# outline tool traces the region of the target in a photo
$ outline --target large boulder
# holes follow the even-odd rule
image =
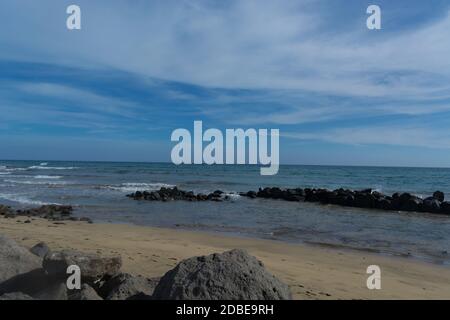
[[[431,197],[424,199],[424,200],[421,207],[422,211],[430,213],[440,213],[441,209],[441,207],[440,209],[441,204],[438,200],[433,197]]]
[[[13,300],[33,300],[35,299],[26,294],[19,292],[15,292],[13,293],[7,293],[0,296],[0,301]]]
[[[92,287],[86,284],[82,284],[81,289],[79,290],[68,290],[68,299],[71,300],[103,300]]]
[[[208,300],[277,300],[292,299],[288,286],[266,271],[262,263],[244,251],[235,249],[221,254],[214,254],[207,256],[189,258],[180,263],[162,277],[153,294],[153,299],[176,300],[184,299],[191,300],[203,299]]]
[[[123,273],[113,277],[104,283],[99,290],[100,295],[105,299],[110,300],[124,300],[131,299],[139,295],[152,296],[155,288],[159,281],[159,279],[148,279],[144,277],[140,276],[135,276]]]
[[[43,263],[43,267],[49,275],[63,278],[67,278],[67,268],[71,265],[77,265],[81,271],[82,280],[88,283],[92,283],[99,279],[103,278],[105,276],[113,276],[118,273],[122,265],[122,261],[120,257],[101,257],[97,255],[83,253],[73,250],[64,250],[59,252],[52,252],[45,257]]]
[[[376,198],[370,193],[367,191],[372,189],[370,189],[366,190],[360,191],[354,193],[354,197],[353,206],[361,208],[372,208],[374,207],[376,202]]]
[[[391,210],[393,209],[392,200],[387,197],[383,196],[383,197],[378,198],[375,200],[374,207],[378,209],[385,210]]]
[[[441,213],[444,214],[450,215],[450,202],[446,201],[445,201],[441,203]]]
[[[64,282],[58,282],[44,288],[44,289],[33,296],[35,298],[38,300],[68,300],[68,296],[66,283]]]
[[[9,293],[20,292],[39,300],[67,300],[67,290],[65,280],[49,276],[44,269],[41,268],[22,274],[16,276],[0,284],[0,294],[5,293]]]
[[[61,281],[48,276],[44,269],[40,268],[21,274],[19,274],[5,281],[0,284],[0,294],[5,293],[17,292],[21,292],[31,296],[33,296],[48,287],[52,286],[57,283],[60,283]]]
[[[30,251],[32,253],[39,257],[43,258],[48,254],[50,253],[50,250],[46,243],[42,242],[40,242],[31,248]]]
[[[443,202],[445,198],[445,196],[443,192],[439,191],[435,191],[433,194],[433,198],[437,199],[438,201]]]
[[[0,235],[0,284],[7,280],[12,278],[18,275],[29,272],[33,270],[41,267],[41,259],[33,254],[27,249],[18,245],[16,242],[10,239]]]
[[[400,210],[405,211],[414,211],[416,212],[421,210],[423,202],[423,200],[417,197],[413,196],[412,197],[404,201],[400,206]]]

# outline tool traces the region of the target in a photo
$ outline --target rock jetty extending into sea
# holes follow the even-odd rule
[[[408,193],[395,193],[391,196],[369,189],[357,191],[342,188],[335,190],[308,188],[300,188],[282,189],[277,187],[261,188],[257,191],[240,192],[238,195],[253,199],[257,198],[288,201],[295,202],[308,202],[362,208],[384,210],[414,212],[422,212],[447,215],[450,215],[450,202],[445,200],[444,192],[438,191],[434,192],[433,195],[424,199],[415,195]],[[191,191],[185,191],[175,188],[162,188],[157,191],[138,191],[126,196],[136,200],[159,201],[173,201],[177,200],[190,201],[212,201],[219,202],[231,199],[231,194],[218,190],[208,194],[196,194]]]

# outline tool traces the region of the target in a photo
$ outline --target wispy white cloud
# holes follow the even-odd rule
[[[430,127],[422,126],[406,126],[398,125],[396,126],[370,126],[358,127],[340,128],[307,133],[289,132],[284,133],[281,135],[287,138],[302,140],[323,141],[327,142],[351,145],[385,145],[398,146],[421,147],[443,149],[450,149],[450,132],[444,129],[434,130],[430,130]]]
[[[333,24],[328,22],[328,18],[308,0],[262,1],[255,0],[218,2],[212,1],[175,1],[159,2],[89,1],[79,0],[84,14],[84,29],[77,34],[66,31],[60,11],[65,4],[55,5],[53,1],[28,2],[28,14],[20,13],[22,20],[18,30],[12,36],[8,23],[17,28],[17,18],[5,17],[7,11],[23,11],[18,3],[10,1],[1,4],[11,9],[3,10],[2,19],[5,26],[0,32],[1,46],[9,49],[2,52],[3,57],[17,56],[17,48],[29,48],[35,59],[68,63],[106,65],[163,79],[181,81],[210,87],[284,89],[305,90],[323,93],[364,96],[429,96],[440,90],[448,90],[448,83],[425,83],[413,73],[390,79],[387,83],[379,80],[378,75],[398,71],[424,72],[449,79],[450,69],[448,31],[450,27],[450,14],[432,24],[403,32],[380,31],[384,36],[370,34],[363,24],[351,32],[340,33],[333,31]],[[364,22],[365,12],[361,11],[361,21]]]

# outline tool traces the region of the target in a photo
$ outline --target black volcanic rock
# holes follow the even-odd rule
[[[245,195],[250,198],[255,198],[257,197],[257,193],[254,191],[248,191]]]
[[[422,211],[430,213],[440,213],[441,209],[441,204],[438,200],[433,197],[429,197],[429,198],[424,199],[422,205]]]
[[[360,192],[355,192],[354,197],[353,205],[356,207],[363,208],[374,208],[375,206],[375,198],[371,193],[367,193],[367,192],[362,191]]]
[[[257,191],[240,192],[239,195],[251,199],[259,198],[266,199],[281,200],[293,202],[318,202],[322,204],[329,204],[370,209],[403,211],[414,212],[443,213],[450,210],[446,208],[441,210],[441,204],[444,198],[444,194],[439,191],[434,192],[433,196],[424,200],[416,196],[409,193],[395,193],[391,196],[384,195],[380,192],[370,189],[366,189],[355,191],[341,188],[333,191],[321,188],[317,189],[311,188],[293,188],[283,189],[279,187],[266,187],[261,188]],[[138,191],[126,196],[138,200],[161,201],[185,200],[186,201],[207,201],[220,202],[232,199],[222,191],[218,190],[206,195],[202,194],[196,194],[191,191],[188,192],[175,188],[162,188],[158,191]]]
[[[24,210],[17,210],[16,214],[20,216],[37,217],[58,221],[59,220],[67,220],[72,213],[73,209],[71,206],[49,205],[43,205],[43,206],[36,208]]]
[[[442,201],[440,208],[441,206],[441,213],[443,214],[450,215],[450,202],[446,201],[444,201],[443,203]]]
[[[400,210],[405,211],[413,211],[417,212],[421,210],[422,208],[423,201],[420,199],[415,197],[408,200],[404,203],[401,205]]]
[[[213,201],[218,202],[231,199],[223,191],[217,190],[207,195],[201,193],[197,194],[191,191],[187,191],[181,190],[176,187],[170,188],[166,188],[164,187],[157,191],[138,191],[133,193],[126,196],[135,200],[160,201],[166,202],[169,201],[175,201],[180,200],[193,202],[194,201]]]
[[[443,192],[439,191],[435,191],[433,194],[433,198],[437,199],[438,201],[443,202],[445,198],[445,196]]]
[[[375,204],[375,208],[383,210],[393,210],[392,202],[393,201],[385,197],[381,197],[383,198],[376,199]]]

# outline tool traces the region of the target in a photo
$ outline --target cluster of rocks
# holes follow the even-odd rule
[[[13,240],[0,236],[0,300],[145,300],[160,299],[164,300],[191,299],[218,299],[275,300],[292,298],[288,286],[266,271],[262,263],[242,250],[234,250],[219,254],[190,258],[181,262],[161,278],[146,278],[121,272],[122,260],[118,256],[104,257],[94,254],[87,254],[72,250],[53,252],[44,243],[40,243],[29,250],[20,246]],[[72,290],[67,288],[67,268],[72,265],[77,265],[81,271],[81,288]]]
[[[176,187],[170,188],[163,187],[159,190],[155,191],[138,191],[133,193],[126,196],[132,198],[135,200],[162,201],[164,202],[169,201],[179,200],[188,201],[212,201],[219,202],[230,199],[230,197],[222,191],[218,190],[208,194],[201,194],[203,193],[196,194],[192,191],[185,191],[181,190]]]
[[[358,191],[340,188],[335,190],[308,188],[281,189],[277,187],[261,188],[257,191],[242,192],[238,195],[250,198],[276,199],[297,202],[314,202],[324,204],[331,204],[350,207],[367,208],[374,209],[400,211],[419,212],[442,214],[450,215],[450,201],[444,201],[444,193],[437,191],[430,197],[423,199],[409,193],[394,193],[392,197],[370,189]],[[214,201],[219,202],[230,199],[230,195],[219,190],[209,194],[196,194],[191,191],[185,191],[175,188],[162,188],[157,191],[138,191],[126,196],[137,200],[160,201],[172,201],[176,200],[193,201]]]
[[[57,205],[44,205],[37,208],[33,208],[21,210],[15,210],[8,206],[0,205],[0,215],[6,218],[27,217],[31,218],[34,217],[46,219],[52,221],[85,221],[89,223],[93,223],[91,219],[87,217],[82,217],[80,218],[72,216],[73,210],[73,206]]]
[[[387,210],[434,213],[450,215],[450,202],[444,200],[444,193],[437,191],[430,197],[423,199],[409,193],[395,193],[391,196],[385,195],[371,189],[356,191],[345,189],[338,189],[333,191],[325,189],[303,189],[299,188],[293,189],[282,189],[276,187],[260,189],[258,192],[254,191],[239,194],[251,198],[278,199],[289,201],[294,201],[315,202],[325,204],[331,204],[352,207]]]

